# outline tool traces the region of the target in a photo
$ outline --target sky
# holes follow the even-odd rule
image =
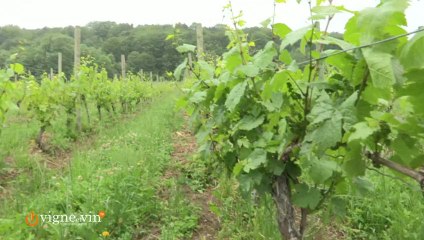
[[[217,24],[229,24],[229,16],[221,11],[229,0],[14,0],[1,3],[0,26],[9,25],[16,25],[23,28],[32,29],[47,27],[59,27],[79,25],[83,26],[92,21],[112,21],[120,23],[128,23],[136,25],[151,24],[164,24],[185,23],[189,25],[194,22],[199,22],[206,26],[213,26]],[[243,18],[249,26],[259,26],[261,22],[273,15],[273,0],[232,0],[234,11],[237,13],[243,10]],[[288,0],[287,4],[278,4],[276,11],[276,22],[282,22],[294,29],[309,25],[307,0],[302,0],[302,4],[297,4],[295,0]],[[424,25],[424,17],[420,16],[424,11],[424,0],[411,0],[411,5],[407,11],[408,30],[412,31]],[[334,0],[333,4],[342,5],[351,10],[358,10],[376,5],[379,0]],[[330,27],[330,31],[343,31],[344,25],[351,15],[342,13],[334,18]]]

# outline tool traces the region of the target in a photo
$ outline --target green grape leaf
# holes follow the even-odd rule
[[[396,81],[394,71],[392,65],[392,55],[385,53],[374,51],[371,49],[362,49],[363,53],[369,69],[372,80],[373,85],[377,88],[381,88],[386,89],[391,87]]]
[[[245,165],[244,166],[243,170],[248,173],[251,170],[257,169],[261,164],[265,164],[267,160],[267,153],[264,149],[260,148],[256,148],[249,156]]]
[[[401,52],[400,56],[400,60],[406,71],[413,69],[420,69],[424,68],[424,55],[422,52],[424,48],[424,32],[420,32],[415,35],[404,47]]]
[[[312,134],[311,138],[312,142],[318,145],[318,151],[324,151],[329,148],[333,146],[338,142],[341,141],[342,135],[341,131],[342,129],[341,117],[335,117],[327,120],[316,129]]]
[[[190,102],[198,104],[199,103],[206,99],[206,95],[207,95],[206,91],[202,91],[200,92],[196,92],[191,96],[189,100]]]
[[[351,142],[357,140],[365,140],[375,132],[379,129],[374,127],[370,127],[368,123],[366,122],[359,122],[354,125],[353,128],[355,131],[349,135],[348,142]]]
[[[399,26],[406,26],[406,20],[404,12],[408,5],[408,0],[385,0],[375,8],[367,8],[355,14],[355,16],[349,20],[345,27],[346,30],[344,36],[345,40],[356,45],[373,43],[373,41],[380,40],[387,37],[389,35],[399,35],[406,32]],[[389,48],[386,44],[385,47],[387,52],[396,48],[397,44]]]
[[[319,20],[324,19],[335,14],[340,12],[340,7],[332,5],[328,5],[330,6],[316,6],[312,8],[312,12],[315,13],[311,18],[314,20]]]
[[[266,19],[260,23],[263,28],[267,28],[270,23],[271,23],[272,19],[270,18],[268,18]]]
[[[282,23],[277,23],[272,26],[273,34],[281,38],[282,39],[284,39],[288,33],[289,33],[293,31],[286,25]]]
[[[274,160],[269,160],[266,167],[269,172],[276,176],[280,176],[283,172],[285,170],[285,166],[283,162],[282,161]]]
[[[264,177],[263,178],[263,174],[259,171],[252,171],[247,174],[240,174],[238,177],[238,179],[240,183],[240,187],[242,191],[242,192],[247,193],[251,191],[254,187],[259,185]]]
[[[361,96],[362,99],[367,102],[374,105],[378,104],[381,99],[388,101],[392,98],[392,93],[391,89],[387,89],[377,88],[371,84],[366,87]]]
[[[175,38],[175,35],[174,34],[171,34],[167,35],[167,36],[165,40],[166,41],[171,40]]]
[[[316,101],[316,103],[313,107],[309,115],[308,116],[308,120],[310,121],[310,125],[313,125],[321,123],[328,119],[332,118],[335,111],[334,107],[328,94],[324,91],[322,91],[320,96],[319,97]]]
[[[221,98],[226,90],[226,87],[224,83],[220,82],[216,88],[215,90],[214,97],[215,98],[213,98],[215,102],[216,102],[221,99]]]
[[[357,22],[357,26],[359,31],[361,35],[360,38],[361,44],[367,44],[372,42],[378,39],[386,38],[388,34],[393,35],[398,35],[406,32],[399,26],[406,26],[406,20],[404,12],[408,5],[408,0],[388,0],[382,2],[378,7],[374,8],[367,8],[360,12],[358,16]]]
[[[259,126],[264,122],[265,118],[263,115],[259,117],[255,117],[250,115],[243,117],[239,123],[238,128],[238,129],[242,130],[246,130],[248,131],[258,127]]]
[[[338,46],[343,50],[351,49],[355,46],[343,40],[326,35],[325,35],[321,37],[323,38],[321,39],[316,41],[317,43],[326,44],[333,44]]]
[[[227,110],[233,111],[240,101],[244,93],[248,82],[244,81],[240,83],[239,83],[231,89],[230,93],[229,93],[225,102],[225,106],[229,109]]]
[[[392,142],[391,146],[394,151],[395,155],[391,158],[398,162],[399,162],[403,165],[410,166],[408,167],[416,168],[422,166],[422,164],[424,160],[423,159],[419,159],[419,155],[420,157],[422,153],[423,152],[418,150],[419,148],[415,139],[405,134],[401,134]]]
[[[177,47],[176,50],[180,53],[182,53],[195,52],[196,46],[188,44],[184,44],[182,45]]]
[[[309,172],[309,175],[315,183],[319,184],[323,183],[332,176],[334,171],[336,171],[338,166],[336,162],[323,159],[317,159],[314,161],[312,161]]]
[[[24,72],[24,66],[22,64],[16,63],[15,64],[11,64],[10,67],[16,74],[23,74]]]
[[[268,66],[272,63],[273,59],[277,54],[277,52],[275,48],[274,47],[274,42],[270,41],[265,45],[264,49],[255,54],[253,58],[253,64],[259,68],[260,69],[266,68]]]
[[[288,82],[289,77],[288,73],[285,71],[280,71],[276,73],[275,73],[271,81],[267,81],[264,87],[264,89],[262,93],[261,94],[263,100],[269,100],[272,96],[274,92],[277,92],[281,90],[285,87],[287,80]]]
[[[352,73],[352,77],[351,82],[353,86],[355,86],[359,85],[363,82],[365,74],[365,73],[367,70],[367,64],[365,60],[365,59],[362,58],[358,61],[357,61],[355,65]]]
[[[242,65],[238,67],[236,71],[238,71],[248,77],[254,77],[258,75],[259,73],[259,68],[256,66],[250,63],[246,65]]]
[[[326,60],[327,63],[335,67],[340,70],[341,74],[342,73],[350,82],[352,79],[353,70],[355,66],[355,59],[354,57],[350,55],[345,53],[346,54],[339,54],[331,57],[327,59]]]
[[[287,65],[291,64],[293,61],[292,56],[291,58],[290,52],[286,49],[282,51],[279,57],[279,60],[283,62]]]
[[[231,72],[234,71],[235,68],[241,65],[242,65],[243,61],[240,54],[240,49],[237,47],[233,47],[231,50],[223,54],[223,61],[227,70]]]
[[[281,109],[284,99],[283,100],[283,95],[277,92],[276,92],[272,94],[271,99],[271,103],[273,108],[279,110]]]
[[[354,142],[350,142],[347,147],[343,165],[343,170],[348,177],[353,177],[363,175],[365,174],[366,164],[364,157],[362,155],[362,147],[358,140]]]
[[[281,45],[280,46],[280,51],[283,51],[287,46],[292,45],[299,41],[310,31],[311,27],[312,26],[306,26],[308,27],[301,28],[295,31],[288,33],[282,41]]]
[[[242,171],[245,165],[246,160],[245,162],[245,160],[241,161],[240,161],[236,163],[233,169],[233,174],[234,176],[238,176]]]
[[[424,75],[424,69],[419,69],[421,70],[413,70],[409,71],[406,75],[407,80],[405,88],[400,92],[406,96],[410,96],[410,101],[413,105],[414,113],[424,115],[424,94],[422,93],[422,89],[424,89],[424,81],[422,80]]]
[[[174,76],[178,81],[182,79],[183,75],[187,65],[187,59],[186,59],[178,66],[177,67],[174,72]]]
[[[322,198],[322,196],[319,190],[315,188],[310,188],[308,185],[304,184],[299,184],[295,185],[295,187],[296,192],[293,194],[292,199],[293,203],[299,207],[304,208],[315,209],[318,205]]]
[[[210,79],[214,77],[214,68],[206,62],[202,60],[200,60],[197,62],[201,70],[200,73],[200,77],[205,80]]]

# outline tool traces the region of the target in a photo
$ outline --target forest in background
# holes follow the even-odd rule
[[[97,64],[105,68],[111,77],[120,73],[120,66],[121,54],[125,54],[128,71],[136,73],[143,69],[143,71],[162,75],[175,69],[182,61],[182,56],[174,48],[179,44],[185,43],[196,44],[196,22],[189,26],[185,24],[167,25],[143,25],[135,26],[131,24],[126,24],[111,22],[92,22],[81,28],[81,56],[90,56],[96,59]],[[5,66],[14,62],[22,63],[33,75],[39,76],[50,71],[50,67],[57,73],[58,52],[61,52],[63,57],[63,72],[69,77],[72,72],[74,53],[73,26],[61,28],[45,28],[33,30],[23,29],[17,26],[10,25],[0,27],[0,66]],[[205,50],[210,57],[219,56],[225,51],[228,44],[228,39],[225,33],[228,28],[224,25],[203,28]],[[272,38],[271,29],[257,27],[245,28],[250,41],[254,41],[257,49],[261,49]],[[171,40],[165,40],[170,33],[176,36]]]
[[[184,43],[196,45],[196,22],[189,26],[185,24],[165,25],[140,25],[136,26],[132,24],[109,22],[92,22],[81,28],[81,57],[92,56],[98,65],[106,69],[110,77],[120,74],[121,70],[120,62],[122,53],[126,57],[127,71],[136,73],[143,69],[144,73],[150,72],[164,76],[167,71],[173,71],[183,60],[181,54],[176,51],[176,47]],[[51,68],[57,73],[58,52],[62,53],[63,71],[68,78],[72,73],[74,58],[74,27],[70,26],[62,28],[46,28],[31,30],[12,25],[0,27],[0,66],[4,67],[15,62],[23,64],[33,75],[38,76],[49,72]],[[221,24],[210,27],[203,27],[204,46],[207,59],[215,59],[225,52],[229,41],[226,33],[228,26]],[[268,41],[272,40],[272,34],[271,29],[263,27],[250,27],[242,30],[247,34],[247,41],[256,43],[251,50],[255,52],[263,48]],[[298,50],[299,43],[289,47],[293,58],[303,61],[304,57]],[[331,36],[342,39],[342,34],[331,32]],[[174,35],[172,39],[167,40],[168,35]]]

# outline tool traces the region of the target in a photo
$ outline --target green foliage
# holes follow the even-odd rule
[[[424,134],[422,96],[417,89],[422,89],[422,51],[418,50],[422,44],[422,33],[409,40],[405,37],[379,44],[373,42],[406,33],[402,27],[406,25],[404,12],[408,1],[383,1],[376,7],[356,12],[347,24],[343,40],[330,38],[315,25],[292,31],[283,24],[275,24],[273,33],[281,38],[281,45],[276,41],[270,42],[253,57],[249,49],[250,45],[241,29],[235,29],[227,34],[230,39],[229,49],[216,64],[213,76],[199,73],[206,70],[203,64],[195,63],[194,71],[199,80],[187,92],[186,100],[198,126],[198,139],[205,156],[221,163],[239,179],[241,190],[248,191],[255,189],[264,192],[269,192],[278,176],[289,176],[293,197],[293,203],[302,208],[313,210],[319,209],[327,197],[343,192],[341,186],[348,184],[357,189],[373,190],[361,177],[374,161],[367,158],[369,152],[411,168],[416,168],[424,164],[422,141]],[[334,54],[325,61],[314,61],[322,52],[321,45],[337,44],[343,49],[362,44],[372,44],[364,49]],[[310,58],[307,65],[297,65],[286,48],[300,42],[299,52]],[[327,18],[345,8],[341,7],[319,7],[312,8],[316,19]],[[317,48],[313,49],[312,43],[319,44]],[[240,19],[236,16],[234,25]]]
[[[178,45],[177,50],[179,53],[183,53],[194,52],[196,47],[193,45],[185,44],[181,46],[179,46]]]
[[[233,111],[235,108],[239,103],[243,95],[247,85],[247,82],[241,82],[234,86],[228,95],[228,97],[225,102],[225,106],[227,107],[229,111]]]
[[[23,99],[23,104],[28,107],[26,108],[33,113],[35,118],[40,121],[42,127],[49,127],[54,119],[59,113],[60,104],[59,100],[61,91],[59,90],[63,85],[58,81],[52,81],[46,77],[42,79],[40,84],[37,83],[33,77],[30,77],[26,83],[27,89],[27,96]]]
[[[374,172],[368,174],[367,179],[377,184],[374,190],[361,195],[354,189],[349,190],[349,197],[342,197],[344,203],[344,217],[340,225],[341,230],[352,239],[420,239],[424,236],[423,227],[421,223],[424,219],[423,210],[424,206],[421,200],[422,197],[419,188],[408,186],[413,183],[408,181],[408,185],[401,183],[397,180],[384,177]],[[392,174],[388,171],[383,172],[387,174]]]
[[[267,195],[261,197],[252,195],[244,196],[236,190],[237,180],[228,177],[221,173],[221,177],[218,179],[219,184],[213,194],[217,202],[210,205],[211,210],[219,219],[220,223],[220,230],[217,239],[235,239],[239,240],[246,239],[280,239],[278,228],[275,222],[269,220],[275,218],[275,211],[271,196]]]
[[[128,24],[120,24],[113,22],[91,22],[81,28],[81,56],[86,57],[91,56],[95,58],[100,69],[105,67],[109,78],[120,73],[120,64],[121,54],[126,55],[127,70],[137,74],[142,68],[145,74],[151,72],[163,75],[168,71],[177,67],[182,59],[175,47],[184,43],[196,45],[196,24],[188,25],[184,24],[166,25],[147,25],[135,26]],[[0,66],[4,67],[17,61],[23,64],[37,79],[52,68],[56,74],[58,53],[62,53],[62,72],[69,79],[73,73],[74,27],[56,28],[47,28],[32,30],[28,30],[13,26],[2,26],[0,30]],[[228,42],[225,33],[227,26],[219,25],[203,28],[205,42],[204,47],[207,51],[207,58],[213,59],[225,52]],[[247,28],[249,41],[255,41],[258,50],[268,41],[264,37],[271,39],[270,28]],[[174,38],[166,40],[170,33]],[[15,55],[15,59],[10,59],[11,55]]]
[[[403,49],[401,53],[399,58],[401,62],[405,69],[406,70],[419,69],[423,69],[424,67],[424,57],[420,54],[415,54],[418,52],[424,47],[424,33],[420,32],[415,35],[406,45]]]
[[[22,65],[18,64],[12,64],[11,68],[5,69],[0,69],[0,133],[1,135],[1,130],[6,119],[6,115],[10,110],[14,110],[18,109],[16,103],[17,99],[13,98],[16,96],[16,87],[10,80],[11,77],[15,76],[15,74],[21,74],[24,69]]]
[[[7,188],[13,190],[13,195],[0,199],[0,234],[2,239],[100,239],[103,231],[110,231],[110,238],[116,239],[143,238],[157,233],[155,222],[168,226],[176,222],[177,227],[167,229],[171,239],[190,235],[193,228],[197,223],[197,215],[193,213],[194,207],[184,199],[177,199],[169,205],[157,195],[162,185],[162,173],[169,163],[172,145],[168,140],[181,118],[173,112],[175,96],[166,84],[161,89],[167,93],[156,98],[151,106],[145,105],[141,114],[118,119],[112,122],[101,122],[96,126],[98,133],[94,139],[84,139],[79,143],[72,145],[71,163],[60,169],[46,167],[41,155],[29,153],[30,139],[37,132],[37,121],[31,119],[12,123],[10,128],[5,129],[5,135],[0,136],[1,158],[8,156],[17,160],[19,173],[13,181],[8,182]],[[101,209],[107,213],[100,223],[72,224],[61,224],[45,223],[32,228],[25,225],[25,216],[30,211],[40,214],[74,214],[97,214]],[[61,156],[53,159],[55,164],[64,164]]]

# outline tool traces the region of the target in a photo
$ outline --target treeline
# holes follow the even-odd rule
[[[120,73],[120,66],[121,54],[126,55],[127,70],[135,73],[141,70],[161,74],[175,69],[182,60],[182,56],[175,50],[176,45],[183,43],[196,44],[196,24],[188,25],[183,24],[169,25],[146,25],[134,26],[130,24],[120,24],[113,22],[92,22],[81,28],[81,57],[92,55],[100,66],[105,68],[111,77]],[[74,27],[70,26],[62,28],[47,28],[32,30],[23,29],[17,26],[8,25],[0,28],[0,67],[4,66],[14,62],[22,63],[33,75],[38,76],[49,72],[51,68],[57,73],[58,60],[57,56],[61,51],[63,60],[63,72],[68,76],[72,73],[74,53]],[[204,37],[204,47],[207,55],[212,57],[221,55],[225,50],[229,42],[225,33],[227,29],[225,25],[217,25],[213,27],[207,27],[203,29]],[[271,29],[254,27],[245,29],[248,34],[249,40],[254,42],[259,50],[272,38]],[[170,40],[165,40],[170,33],[176,36]]]

